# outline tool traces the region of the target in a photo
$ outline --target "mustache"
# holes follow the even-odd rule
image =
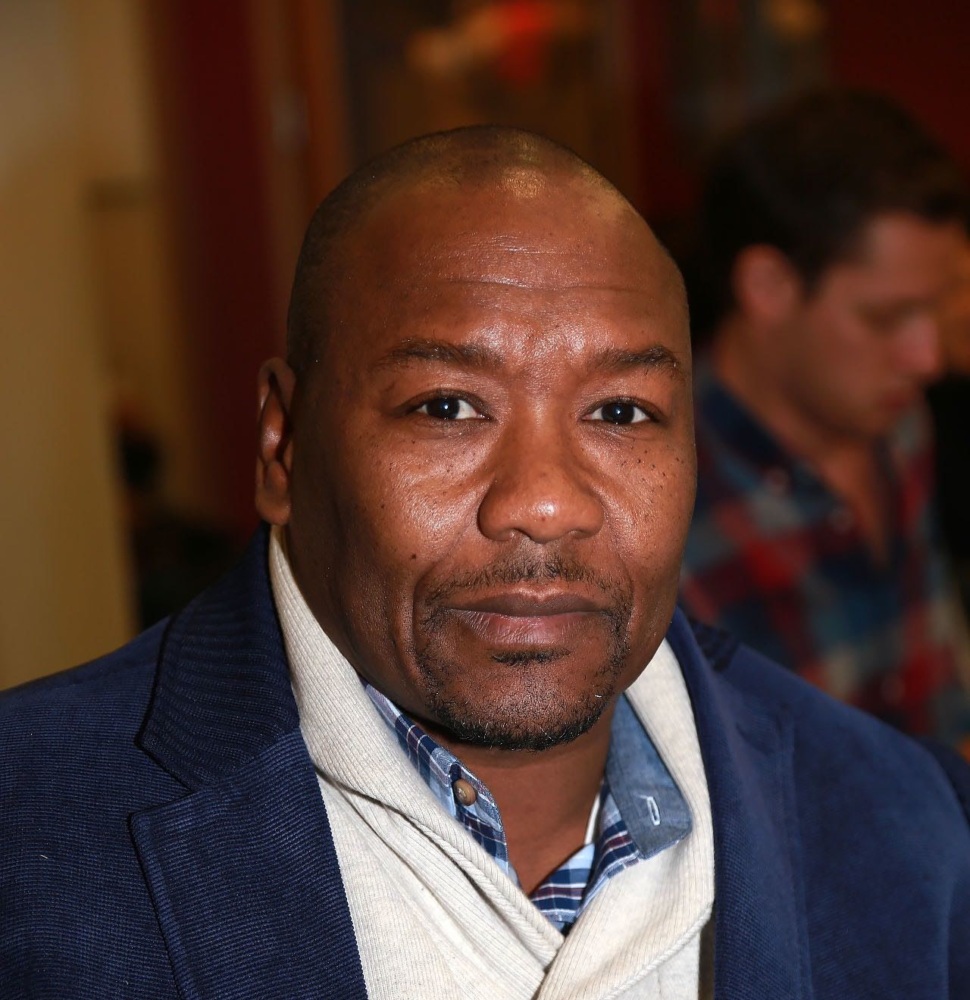
[[[429,590],[426,600],[429,605],[436,606],[464,591],[487,590],[524,583],[559,581],[569,583],[579,583],[595,587],[609,595],[614,602],[623,603],[628,599],[628,590],[619,580],[597,573],[575,558],[562,553],[553,553],[544,556],[519,553],[476,571],[457,575]]]

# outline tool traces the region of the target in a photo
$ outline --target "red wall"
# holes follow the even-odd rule
[[[191,375],[199,398],[196,410],[201,416],[200,438],[207,442],[212,492],[225,525],[243,537],[256,522],[253,502],[256,375],[261,362],[279,351],[283,321],[275,301],[268,182],[261,157],[267,128],[257,93],[249,5],[232,0],[167,0],[163,6],[165,38],[159,56],[174,192],[179,261],[188,322]]]
[[[674,77],[671,11],[668,0],[633,0],[629,8],[632,28],[630,62],[635,69],[635,79],[638,131],[634,142],[639,168],[639,183],[635,203],[640,212],[650,219],[676,217],[688,211],[693,203],[696,179],[685,165],[686,160],[678,127],[674,119],[672,95]]]
[[[827,9],[831,77],[834,82],[878,90],[897,100],[925,124],[945,145],[970,174],[970,3],[964,0],[828,0]],[[648,216],[664,218],[691,211],[696,183],[690,156],[684,153],[671,105],[672,84],[676,73],[670,4],[665,0],[631,0],[631,62],[636,67],[639,132],[637,137],[641,178],[638,205]]]
[[[931,0],[927,2],[900,0],[834,0],[829,4],[832,65],[835,77],[843,83],[877,89],[897,99],[941,139],[966,170],[970,171],[970,56],[970,4],[964,0]]]

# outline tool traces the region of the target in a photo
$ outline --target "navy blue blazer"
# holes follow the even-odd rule
[[[353,1000],[367,995],[324,804],[301,735],[266,569],[266,531],[258,535],[238,568],[176,616],[99,661],[6,693],[0,699],[0,997],[15,998],[256,998]],[[970,770],[911,741],[826,697],[716,631],[692,628],[679,613],[668,632],[691,694],[709,785],[716,851],[715,990],[718,1000],[970,997]]]

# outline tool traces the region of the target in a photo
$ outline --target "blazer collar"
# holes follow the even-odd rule
[[[366,988],[326,810],[301,732],[266,569],[268,530],[264,527],[254,538],[238,567],[172,621],[161,653],[155,688],[139,744],[154,760],[189,789],[189,794],[132,815],[129,826],[181,995],[199,1000],[211,997],[250,996],[278,1000],[366,1000]]]
[[[282,736],[299,728],[299,720],[287,669],[283,641],[273,602],[267,569],[268,527],[264,524],[252,539],[239,564],[217,584],[200,595],[172,620],[162,648],[151,703],[139,739],[140,746],[164,769],[189,788],[196,789],[213,782],[261,753]]]
[[[678,611],[667,636],[679,660],[692,703],[706,774],[714,824],[715,870],[715,997],[719,1000],[753,1000],[767,996],[806,1000],[812,996],[807,933],[796,820],[796,791],[793,778],[793,724],[784,706],[763,704],[758,695],[740,691],[730,680],[730,669],[738,648],[737,642],[721,631],[695,624],[693,629]]]

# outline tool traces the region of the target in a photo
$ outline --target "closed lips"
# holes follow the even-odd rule
[[[543,617],[564,614],[605,611],[605,606],[581,594],[560,592],[543,594],[515,592],[502,594],[490,595],[452,605],[453,610],[495,614],[510,617]]]

